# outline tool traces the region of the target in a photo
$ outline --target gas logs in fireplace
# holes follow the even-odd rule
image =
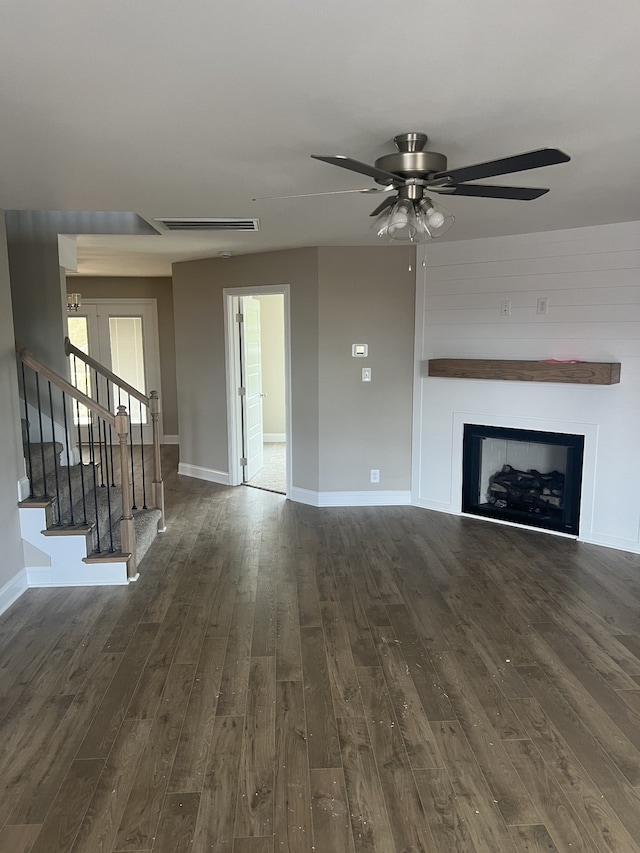
[[[486,497],[488,503],[498,508],[505,508],[538,514],[548,514],[551,507],[561,510],[563,506],[564,485],[565,475],[558,471],[542,473],[533,469],[525,472],[506,464],[490,477],[488,491]]]

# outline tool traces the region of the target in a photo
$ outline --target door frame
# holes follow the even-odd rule
[[[240,462],[242,449],[241,399],[237,389],[241,386],[240,375],[239,328],[235,320],[236,308],[236,297],[282,295],[284,316],[284,360],[286,448],[286,495],[290,495],[292,482],[291,361],[290,306],[290,284],[282,284],[226,288],[223,289],[224,314],[226,392],[227,408],[228,458],[228,484],[234,486],[243,484],[243,467]]]
[[[162,407],[162,380],[160,356],[157,299],[152,297],[91,297],[83,298],[78,314],[84,316],[83,307],[94,307],[99,315],[100,306],[106,307],[116,305],[141,305],[149,309],[151,314],[150,324],[144,324],[145,368],[145,382],[147,389],[144,393],[148,395],[151,390],[156,390],[160,395],[160,409],[158,423],[158,429],[161,440],[164,434],[163,430]],[[101,334],[106,330],[101,328],[96,316],[88,314],[89,347],[91,350],[91,337],[93,333],[100,352],[108,342],[102,339]],[[151,419],[144,427],[144,444],[152,444]],[[136,316],[134,307],[130,315]],[[157,387],[153,388],[153,378]],[[138,430],[138,426],[134,424],[134,429]],[[151,371],[151,380],[148,372]]]

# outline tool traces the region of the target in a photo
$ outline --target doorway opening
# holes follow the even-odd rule
[[[286,495],[290,492],[291,476],[290,378],[290,318],[288,285],[225,289],[225,330],[227,350],[227,391],[229,454],[229,485],[245,485]]]

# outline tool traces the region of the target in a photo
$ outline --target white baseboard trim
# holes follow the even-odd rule
[[[178,470],[178,474],[224,485],[229,485],[229,476],[228,472],[224,472],[195,465],[184,463],[179,463]]]
[[[29,587],[26,569],[22,569],[0,588],[0,614],[4,613]]]
[[[623,539],[616,537],[612,537],[605,535],[596,535],[589,539],[578,536],[578,541],[585,544],[611,548],[614,549],[636,554],[640,553],[640,544],[636,541]]]
[[[126,561],[115,562],[109,563],[97,563],[90,566],[84,563],[80,566],[44,567],[27,567],[26,571],[29,587],[41,588],[46,587],[104,586],[119,585],[128,585]]]
[[[21,501],[26,500],[29,496],[30,489],[28,476],[24,476],[19,480],[17,484],[18,492],[18,500]]]
[[[411,495],[409,491],[369,491],[329,492],[317,492],[310,490],[293,487],[288,495],[290,500],[318,507],[363,506],[394,506],[411,504]]]
[[[318,501],[318,492],[297,487],[292,487],[287,494],[287,498],[292,501],[313,506],[319,506]]]
[[[419,508],[441,512],[448,513],[446,514],[460,515],[460,512],[453,509],[450,503],[428,500],[417,498],[413,498],[411,502],[412,505]]]
[[[364,491],[342,492],[319,492],[319,506],[323,507],[338,506],[395,506],[411,504],[411,491],[399,491],[387,490],[385,491]]]
[[[286,433],[263,433],[263,442],[278,443],[286,443]]]
[[[180,441],[179,440],[179,435],[164,435],[162,440],[162,444],[171,445],[179,445]]]

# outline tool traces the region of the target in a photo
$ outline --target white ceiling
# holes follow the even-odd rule
[[[0,207],[7,209],[133,210],[148,221],[164,216],[259,217],[259,233],[78,238],[81,274],[168,274],[173,260],[212,256],[224,250],[242,254],[304,245],[375,244],[368,214],[381,198],[359,194],[294,200],[251,202],[252,197],[337,190],[374,185],[367,179],[309,158],[310,153],[343,154],[368,162],[392,150],[392,136],[403,131],[426,131],[431,149],[445,153],[451,168],[548,146],[569,152],[572,162],[502,179],[504,183],[551,187],[551,193],[533,202],[440,197],[457,218],[446,239],[464,239],[640,219],[640,4],[635,0],[587,3],[582,0],[541,0],[526,4],[505,0],[453,0],[449,3],[367,0],[179,0],[56,0],[3,0],[0,33]]]

